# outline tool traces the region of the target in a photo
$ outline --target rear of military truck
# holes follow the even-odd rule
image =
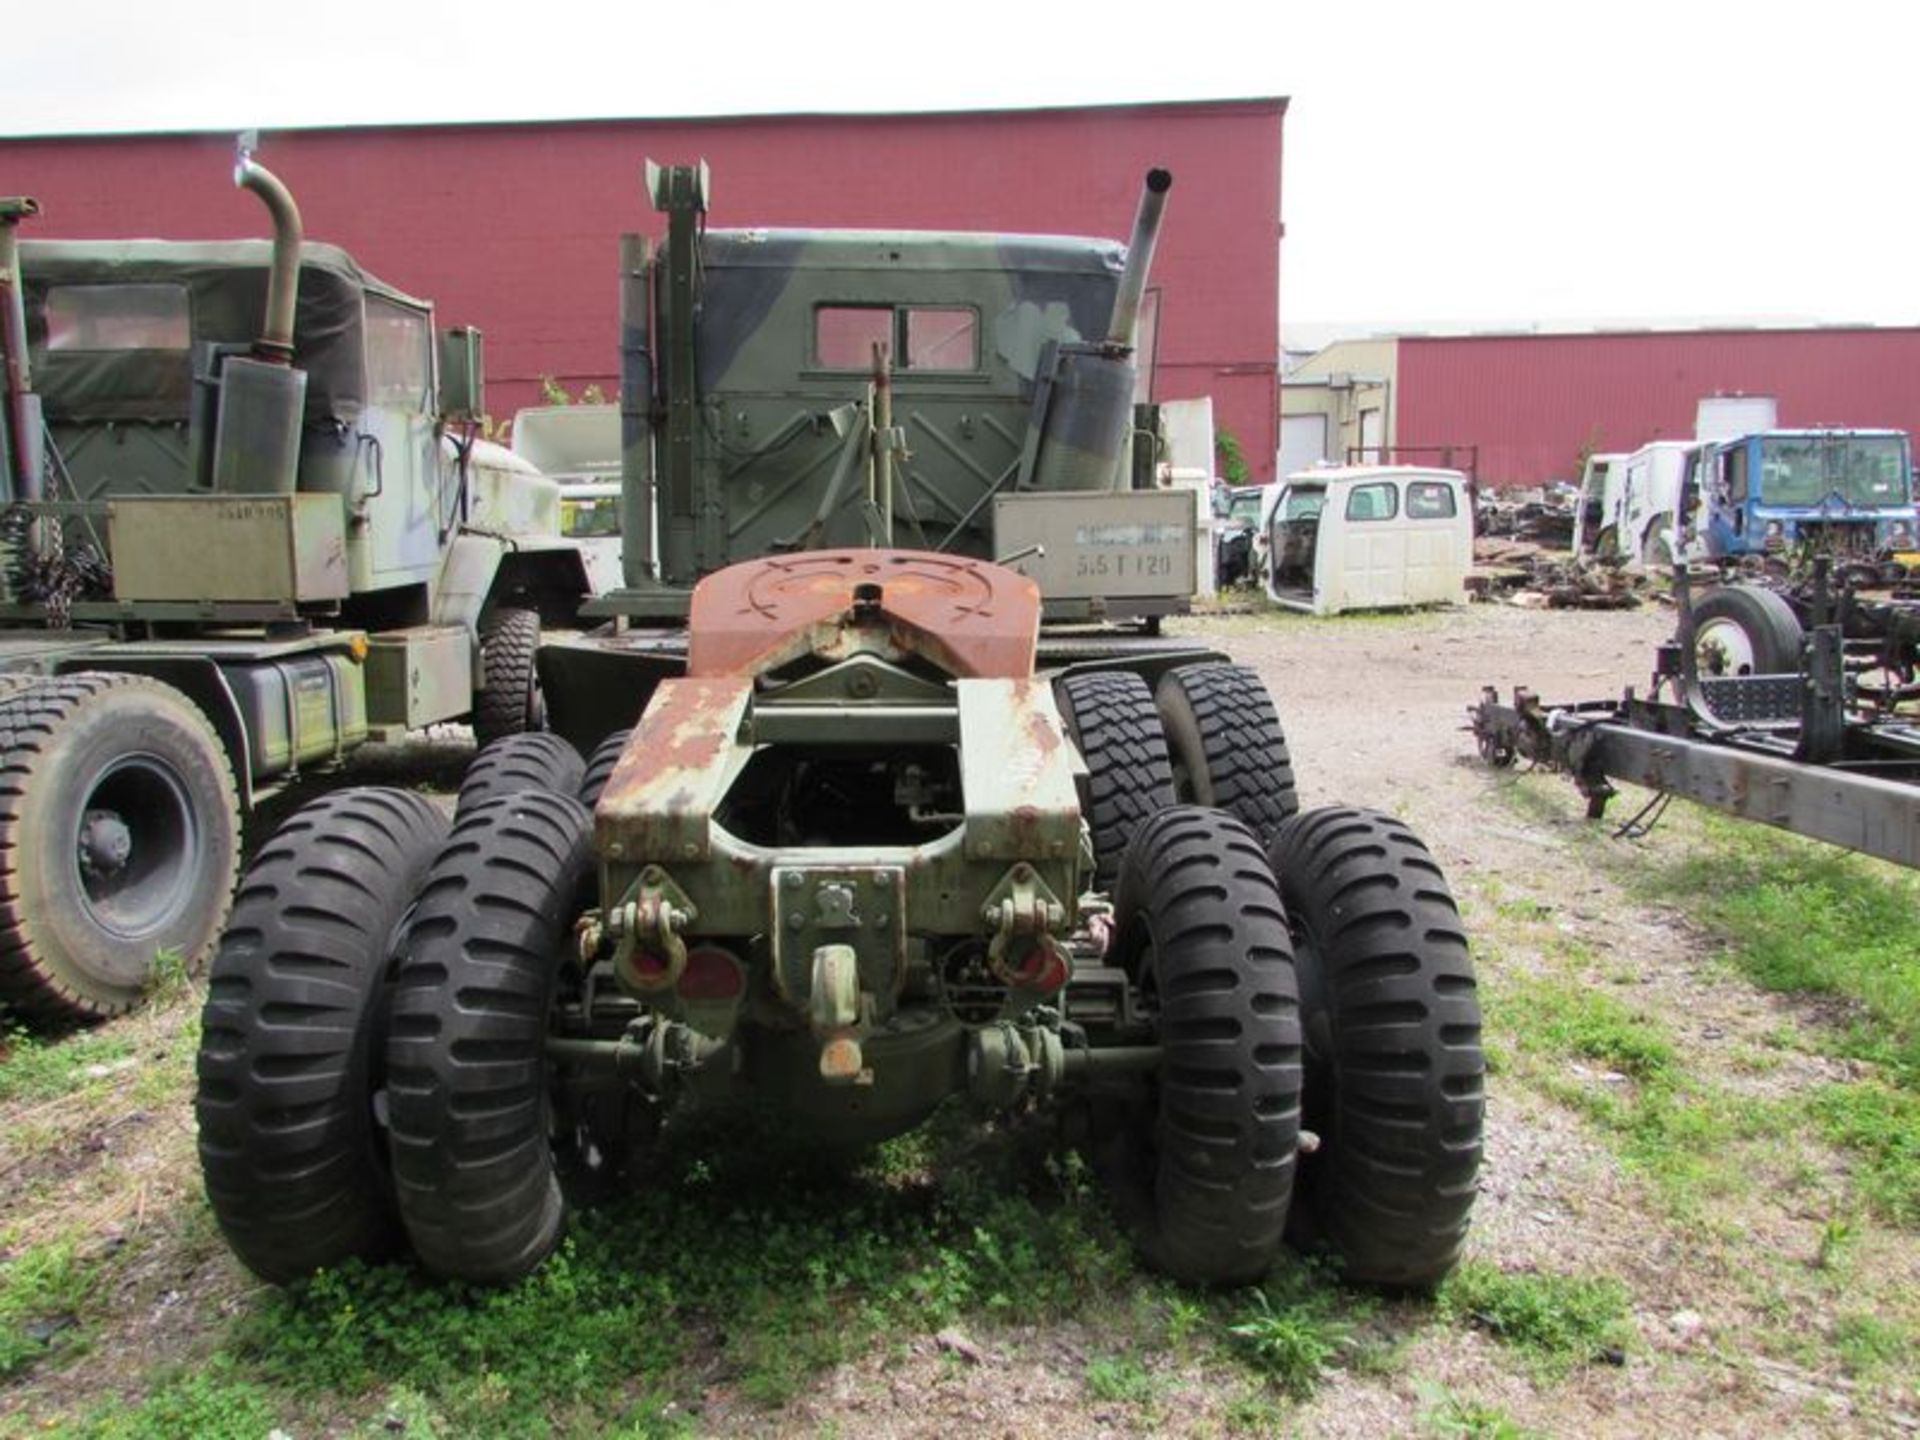
[[[1170,176],[1150,173],[1132,247],[1097,240],[959,233],[703,229],[709,182],[704,166],[653,170],[652,197],[669,218],[662,248],[628,237],[623,314],[627,583],[602,609],[639,618],[683,615],[688,588],[701,576],[745,558],[849,544],[873,544],[1014,561],[1041,581],[1051,619],[1131,619],[1183,609],[1193,591],[1191,500],[1138,490],[1134,446],[1157,443],[1137,426],[1136,403],[1146,397],[1135,355],[1147,269]]]

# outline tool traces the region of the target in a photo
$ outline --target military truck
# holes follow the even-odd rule
[[[1354,1281],[1427,1287],[1450,1271],[1465,1236],[1480,1156],[1484,1066],[1468,941],[1438,865],[1404,824],[1346,806],[1301,811],[1279,718],[1257,674],[1203,649],[1045,650],[1043,583],[976,555],[1008,543],[997,502],[1086,504],[1054,537],[1151,594],[1159,523],[1115,486],[1132,400],[1128,356],[1075,337],[1115,334],[1143,264],[1095,243],[984,237],[698,235],[701,171],[654,177],[671,219],[663,261],[629,244],[625,588],[604,600],[615,627],[541,652],[556,720],[597,742],[587,762],[559,735],[511,737],[481,754],[452,821],[417,795],[377,787],[335,792],[297,814],[254,860],[214,964],[197,1068],[202,1172],[219,1225],[241,1261],[270,1282],[409,1248],[436,1274],[507,1283],[541,1263],[583,1197],[641,1183],[647,1148],[685,1109],[742,1098],[833,1151],[907,1131],[956,1096],[997,1114],[1055,1111],[1094,1160],[1150,1262],[1186,1282],[1246,1283],[1266,1272],[1286,1237],[1332,1249]],[[635,621],[680,604],[691,617],[684,641],[642,635]],[[843,524],[865,540],[925,532],[928,549],[828,545]]]
[[[945,232],[724,229],[704,224],[713,181],[706,166],[647,166],[647,192],[668,221],[663,243],[637,234],[623,237],[621,302],[624,585],[587,609],[639,632],[628,644],[547,645],[540,659],[555,728],[584,746],[638,714],[648,667],[670,674],[682,661],[643,627],[684,618],[695,581],[738,560],[846,544],[897,545],[957,556],[1005,559],[1040,582],[1048,621],[1131,621],[1147,628],[1188,607],[1195,588],[1192,496],[1154,487],[1158,426],[1138,345],[1149,270],[1172,175],[1149,174],[1128,246],[1110,240]]]
[[[221,931],[239,864],[241,816],[262,799],[370,739],[393,738],[439,721],[470,720],[483,740],[540,723],[541,706],[533,660],[543,618],[570,617],[587,588],[578,552],[558,539],[558,488],[504,451],[478,441],[483,361],[478,331],[435,332],[432,307],[372,277],[336,247],[304,243],[294,198],[266,169],[243,155],[235,182],[263,199],[275,225],[273,242],[17,241],[31,201],[0,202],[7,372],[4,600],[0,600],[0,835],[0,999],[21,1011],[72,1019],[105,1017],[137,1003],[159,951],[197,964]]]

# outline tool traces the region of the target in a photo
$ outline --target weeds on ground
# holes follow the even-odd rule
[[[1588,1115],[1621,1137],[1623,1156],[1647,1170],[1679,1213],[1692,1215],[1704,1194],[1752,1185],[1749,1163],[1781,1164],[1777,1139],[1805,1129],[1848,1157],[1856,1202],[1881,1221],[1908,1228],[1920,1226],[1920,877],[1818,843],[1691,810],[1669,821],[1692,841],[1681,853],[1617,846],[1592,829],[1584,849],[1636,893],[1679,908],[1712,935],[1726,964],[1764,989],[1821,998],[1833,1013],[1769,1037],[1782,1048],[1811,1048],[1872,1066],[1872,1073],[1791,1100],[1767,1101],[1717,1088],[1680,1064],[1670,1039],[1649,1017],[1612,1003],[1572,974],[1544,981],[1511,980],[1486,987],[1494,1051],[1503,1064],[1551,1055],[1584,1057],[1632,1078],[1631,1092],[1577,1085],[1534,1064],[1529,1075],[1546,1093]],[[1529,785],[1510,785],[1498,791],[1523,811],[1546,803]],[[1533,919],[1508,904],[1497,908],[1518,924]],[[1739,1141],[1757,1142],[1764,1154],[1743,1154]],[[1549,950],[1566,950],[1557,936],[1546,939]]]
[[[671,1429],[674,1399],[711,1382],[714,1362],[739,1395],[774,1406],[886,1336],[925,1336],[955,1321],[1032,1320],[1116,1309],[1138,1281],[1130,1253],[1077,1162],[1033,1159],[1017,1135],[987,1135],[963,1123],[881,1149],[871,1163],[836,1165],[777,1136],[715,1133],[719,1122],[670,1139],[654,1173],[628,1203],[580,1215],[560,1253],[520,1285],[490,1290],[426,1282],[408,1265],[349,1265],[263,1299],[239,1321],[227,1347],[234,1380],[280,1401],[284,1427],[337,1414],[338,1397],[408,1393],[446,1433],[502,1435]],[[1100,1382],[1125,1387],[1133,1377],[1117,1368]],[[111,1433],[104,1411],[82,1428]]]
[[[1339,1359],[1356,1348],[1356,1324],[1373,1313],[1373,1301],[1338,1290],[1318,1266],[1303,1262],[1283,1262],[1262,1286],[1247,1293],[1247,1304],[1227,1328],[1234,1350],[1253,1369],[1289,1397],[1303,1399],[1310,1395]]]
[[[1889,1223],[1909,1229],[1920,1228],[1920,1090],[1901,1089],[1870,1080],[1826,1086],[1811,1097],[1807,1108],[1821,1137],[1854,1157],[1854,1189],[1870,1212]]]
[[[1095,1401],[1143,1406],[1152,1399],[1158,1387],[1156,1379],[1137,1358],[1129,1355],[1095,1357],[1085,1366],[1084,1381],[1088,1393]]]
[[[53,1100],[92,1085],[104,1084],[131,1055],[135,1045],[125,1032],[112,1029],[80,1032],[60,1040],[43,1039],[24,1029],[17,1029],[4,1036],[4,1058],[0,1058],[0,1103]]]
[[[1705,842],[1648,876],[1647,889],[1657,898],[1686,905],[1689,913],[1720,939],[1727,962],[1764,989],[1838,998],[1855,1006],[1822,1041],[1822,1050],[1887,1067],[1897,1084],[1920,1091],[1920,875],[1810,841],[1708,815],[1702,817]]]
[[[1467,1261],[1442,1285],[1437,1298],[1441,1314],[1450,1320],[1479,1327],[1502,1342],[1524,1350],[1551,1369],[1620,1356],[1630,1337],[1627,1288],[1613,1277],[1555,1275],[1542,1272],[1506,1272],[1484,1261]]]
[[[1441,1385],[1428,1382],[1415,1387],[1424,1405],[1421,1417],[1422,1424],[1429,1432],[1446,1440],[1530,1440],[1533,1434],[1515,1422],[1500,1408],[1461,1396]]]
[[[31,1247],[0,1265],[0,1379],[13,1376],[69,1343],[97,1279],[97,1270],[82,1259],[73,1241],[65,1240]]]

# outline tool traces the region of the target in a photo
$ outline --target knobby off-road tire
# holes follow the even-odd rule
[[[1777,592],[1760,585],[1735,584],[1714,587],[1698,599],[1693,607],[1696,662],[1700,675],[1787,674],[1799,670],[1804,631],[1791,606]]]
[[[578,796],[582,804],[590,811],[596,807],[599,799],[632,734],[632,728],[624,728],[610,733],[597,745],[587,760],[578,790]]]
[[[585,895],[592,864],[589,815],[571,795],[524,792],[479,806],[459,818],[421,888],[404,940],[393,994],[387,1053],[390,1146],[399,1210],[412,1244],[428,1267],[445,1276],[480,1283],[510,1282],[530,1272],[551,1253],[562,1233],[566,1210],[555,1161],[545,1053],[549,1011],[559,968]]]
[[[355,1257],[375,1259],[395,1251],[401,1236],[374,1098],[382,1083],[386,992],[396,931],[449,826],[444,814],[423,796],[397,789],[362,786],[325,795],[294,814],[265,845],[248,868],[214,961],[203,1015],[196,1102],[201,1166],[209,1200],[228,1243],[246,1266],[265,1281],[282,1284]]]
[[[1069,734],[1089,769],[1087,818],[1095,856],[1094,889],[1112,895],[1122,858],[1133,835],[1149,816],[1175,803],[1176,795],[1166,741],[1150,690],[1136,673],[1118,671],[1071,675],[1059,683],[1059,701]]]
[[[1464,930],[1444,877],[1428,850],[1406,826],[1386,814],[1331,807],[1300,814],[1284,825],[1270,852],[1291,924],[1305,1018],[1307,1069],[1304,1125],[1320,1139],[1319,1149],[1303,1158],[1295,1210],[1295,1240],[1328,1246],[1343,1260],[1347,1279],[1416,1290],[1435,1286],[1456,1264],[1467,1232],[1482,1151],[1485,1067],[1476,986]]]
[[[1246,666],[1209,662],[1177,667],[1161,677],[1154,698],[1166,737],[1180,800],[1221,808],[1243,820],[1263,846],[1270,843],[1280,824],[1300,808],[1287,742],[1271,697],[1257,673]]]
[[[528,790],[573,795],[581,784],[584,766],[580,755],[568,741],[548,731],[511,734],[484,747],[466,770],[458,794],[455,814],[461,814],[485,802]]]
[[[240,824],[235,783],[226,754],[206,717],[188,697],[160,680],[126,674],[87,673],[49,679],[13,691],[0,701],[0,997],[21,1011],[57,1021],[95,1020],[126,1011],[143,1000],[158,951],[175,951],[196,973],[214,944],[228,912],[239,859]]]
[[[1122,1127],[1104,1167],[1149,1262],[1180,1281],[1235,1284],[1254,1282],[1269,1268],[1283,1241],[1295,1174],[1302,1082],[1302,1035],[1287,923],[1271,871],[1257,841],[1240,821],[1220,811],[1181,805],[1148,818],[1128,845],[1116,906],[1116,960],[1139,988],[1143,1007],[1155,1015],[1162,1058],[1150,1099],[1099,1118],[1098,1128]]]
[[[539,688],[535,660],[540,642],[539,612],[522,609],[497,609],[480,632],[483,655],[483,686],[474,699],[473,726],[478,744],[483,748],[508,735],[540,730],[545,724],[544,706]]]

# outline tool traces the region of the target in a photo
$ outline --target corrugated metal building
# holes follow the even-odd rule
[[[617,236],[664,230],[642,193],[642,161],[708,160],[714,172],[713,225],[953,229],[1126,237],[1145,169],[1163,164],[1176,175],[1153,281],[1161,292],[1156,399],[1213,396],[1219,422],[1232,429],[1261,479],[1269,476],[1276,442],[1282,98],[980,113],[559,122],[295,131],[265,135],[259,154],[296,193],[311,237],[341,244],[381,278],[437,302],[442,324],[476,324],[487,333],[491,409],[499,416],[540,400],[540,377],[612,391],[617,364]],[[263,212],[230,185],[231,134],[169,134],[0,140],[0,192],[35,195],[44,209],[28,236],[216,238],[266,233]]]
[[[1577,477],[1584,453],[1635,448],[1654,439],[1691,438],[1698,400],[1723,393],[1774,396],[1782,426],[1840,425],[1920,430],[1920,328],[1833,327],[1400,337],[1335,342],[1289,373],[1282,392],[1282,474],[1321,458],[1342,459],[1356,451],[1466,467],[1471,457],[1483,484],[1527,485]]]

